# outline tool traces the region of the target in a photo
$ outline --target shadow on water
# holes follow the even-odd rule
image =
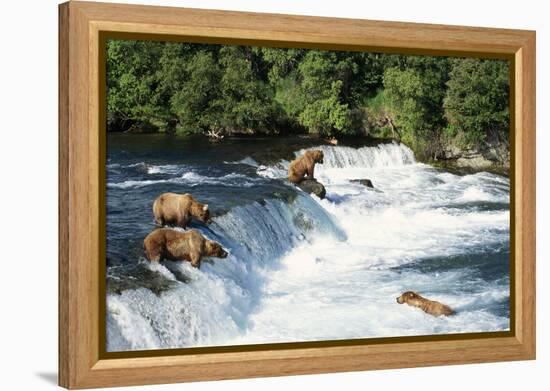
[[[448,271],[468,269],[477,277],[487,281],[499,280],[508,276],[510,265],[509,261],[510,255],[509,251],[499,251],[454,255],[442,257],[433,257],[421,259],[415,262],[402,265],[393,268],[394,271],[399,272],[415,271],[423,274],[430,273],[448,272]]]

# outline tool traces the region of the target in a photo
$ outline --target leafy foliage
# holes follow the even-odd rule
[[[463,59],[454,61],[450,74],[450,79],[447,84],[448,88],[444,102],[445,116],[454,133],[460,132],[464,137],[467,144],[473,146],[477,146],[482,143],[488,138],[498,138],[507,139],[509,123],[509,67],[508,62],[487,60]]]
[[[219,120],[224,108],[216,104],[221,93],[220,88],[220,83],[222,76],[222,70],[210,52],[201,51],[193,55],[181,68],[184,79],[181,81],[179,89],[175,90],[171,100],[171,111],[176,115],[178,123],[178,129],[182,131],[194,132],[207,129],[211,124],[215,124]]]
[[[168,106],[158,88],[158,72],[160,65],[158,59],[163,51],[163,45],[157,42],[139,41],[110,41],[107,47],[107,110],[109,114],[108,120],[112,123],[117,123],[124,127],[129,127],[137,123],[142,123],[150,126],[156,123],[160,123],[166,120]]]
[[[398,136],[422,157],[437,158],[447,144],[461,141],[470,146],[481,147],[490,140],[506,138],[508,126],[509,65],[507,61],[419,56],[391,55],[356,52],[331,51],[137,41],[110,40],[107,45],[107,94],[108,130],[201,133],[212,131],[224,133],[250,133],[306,132],[328,136],[349,135]]]
[[[439,150],[439,138],[441,129],[445,126],[443,103],[449,71],[449,59],[443,58],[414,56],[406,58],[400,65],[387,68],[384,74],[384,83],[385,93],[390,111],[393,115],[397,124],[403,131],[403,140],[413,145],[415,149],[428,157],[436,157]]]

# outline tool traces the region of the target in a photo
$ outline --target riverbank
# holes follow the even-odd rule
[[[377,137],[369,135],[361,136],[344,136],[337,138],[328,138],[315,134],[297,134],[293,135],[281,134],[258,135],[254,134],[236,133],[225,136],[221,139],[212,138],[202,134],[182,134],[148,133],[108,132],[111,137],[149,137],[160,140],[181,139],[186,139],[190,142],[198,145],[207,142],[222,146],[229,147],[240,140],[252,142],[256,141],[271,140],[270,147],[262,151],[250,151],[258,161],[264,164],[270,164],[282,158],[291,160],[294,155],[293,146],[297,145],[306,148],[313,145],[335,145],[355,148],[373,146],[383,144],[400,143],[399,139],[390,137]],[[500,143],[487,148],[482,151],[476,149],[455,147],[450,144],[444,148],[444,153],[436,159],[423,157],[415,152],[415,159],[420,162],[448,170],[460,175],[469,174],[485,171],[500,175],[509,176],[510,164],[510,153],[508,149],[508,144]],[[407,146],[414,152],[414,147],[403,142]],[[296,140],[289,144],[287,140]]]

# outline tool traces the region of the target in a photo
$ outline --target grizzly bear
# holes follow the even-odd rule
[[[168,225],[172,225],[186,228],[193,217],[206,224],[211,223],[208,204],[199,203],[192,195],[188,194],[164,193],[157,198],[153,204],[153,212],[156,223],[161,226]]]
[[[421,309],[425,312],[431,315],[436,316],[444,315],[446,316],[454,314],[454,311],[448,306],[439,302],[430,300],[423,297],[416,293],[411,291],[407,291],[400,296],[396,298],[397,303],[401,304],[405,303],[411,306],[417,307]]]
[[[192,266],[198,268],[200,267],[202,257],[208,256],[222,258],[226,258],[228,254],[219,243],[206,239],[199,231],[194,229],[184,232],[182,232],[167,228],[161,228],[155,230],[147,235],[143,243],[144,248],[147,259],[151,262],[159,262],[164,259],[175,261],[187,261],[191,262]]]
[[[307,174],[308,179],[314,180],[314,168],[316,163],[323,164],[323,160],[324,156],[322,150],[310,150],[312,151],[307,151],[300,157],[291,162],[288,171],[288,178],[292,183],[297,184],[301,182]]]

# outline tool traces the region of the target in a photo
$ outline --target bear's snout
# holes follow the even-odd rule
[[[226,258],[228,256],[228,252],[222,249],[221,252],[221,253],[219,257],[222,258]]]
[[[403,300],[401,296],[399,297],[397,297],[396,300],[398,304],[403,304]]]

